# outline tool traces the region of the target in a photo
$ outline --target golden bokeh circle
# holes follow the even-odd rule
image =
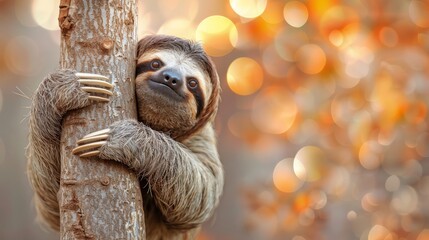
[[[198,26],[196,32],[196,40],[201,42],[206,52],[211,56],[223,56],[231,52],[236,45],[238,37],[237,29],[233,22],[229,19],[223,16],[218,15],[214,15],[204,19]]]
[[[293,159],[291,158],[286,158],[277,163],[274,169],[273,174],[273,181],[274,185],[279,191],[289,193],[294,192],[299,189],[302,185],[303,183],[295,174],[293,170]]]
[[[40,26],[48,30],[59,30],[58,20],[58,12],[59,0],[33,0],[32,3],[31,8],[32,12],[32,16],[35,22]]]
[[[319,180],[327,174],[329,168],[325,154],[323,150],[318,147],[314,146],[304,146],[299,150],[295,156],[294,161],[294,165],[293,165],[296,176],[300,179],[304,181],[313,182]]]
[[[317,74],[321,72],[324,68],[326,64],[326,55],[323,49],[317,45],[315,44],[307,44],[299,48],[295,54],[295,58],[298,68],[302,71],[307,74]]]
[[[308,18],[308,10],[305,4],[299,1],[290,1],[285,4],[283,12],[285,21],[291,26],[296,28],[300,28],[301,27],[307,22]]]
[[[233,12],[235,12],[242,17],[247,18],[255,18],[262,14],[266,8],[267,4],[267,0],[229,0],[231,8],[235,11]]]
[[[172,35],[183,38],[195,40],[195,33],[196,29],[193,23],[187,19],[183,18],[176,18],[170,20],[166,22],[159,28],[158,33],[159,34],[163,34]]]
[[[254,60],[250,58],[245,57],[241,57],[234,60],[230,65],[227,71],[227,83],[231,90],[237,94],[242,95],[250,95],[259,90],[262,85],[263,81],[263,70],[261,66]]]

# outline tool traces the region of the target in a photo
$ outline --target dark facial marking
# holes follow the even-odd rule
[[[140,63],[136,66],[136,76],[137,76],[143,73],[151,71],[156,71],[163,67],[164,65],[162,61],[158,59],[153,59],[153,60]]]
[[[198,85],[198,80],[192,77],[188,78],[187,79],[187,86],[189,90],[193,95],[196,101],[197,107],[197,112],[196,116],[198,117],[199,115],[202,111],[204,107],[204,96],[201,89],[199,83]]]

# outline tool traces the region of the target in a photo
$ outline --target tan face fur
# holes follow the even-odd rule
[[[211,83],[209,78],[193,59],[181,52],[172,50],[165,49],[163,50],[152,50],[140,56],[137,62],[137,69],[139,69],[136,74],[136,95],[138,107],[139,120],[154,129],[160,131],[167,133],[173,136],[177,136],[187,131],[194,126],[196,122],[201,109],[205,107],[212,91]],[[178,74],[183,82],[179,87],[168,88],[172,83],[166,84],[167,80],[163,74],[168,71]],[[198,82],[196,87],[192,88],[189,84],[190,79]],[[195,91],[199,91],[199,103],[195,95]],[[158,65],[152,63],[157,61]],[[203,106],[198,107],[198,103]]]

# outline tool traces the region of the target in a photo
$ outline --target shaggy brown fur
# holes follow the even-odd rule
[[[158,70],[146,70],[136,77],[136,92],[139,114],[139,121],[131,120],[123,120],[113,124],[106,144],[100,148],[100,157],[121,162],[127,165],[141,176],[141,184],[145,210],[147,239],[193,239],[202,223],[210,217],[218,203],[223,188],[223,171],[216,148],[216,140],[212,125],[212,121],[216,113],[219,99],[219,82],[214,66],[198,44],[174,37],[157,35],[144,38],[139,43],[138,64],[155,57],[161,59],[165,65],[160,70],[170,66],[178,69],[187,77],[193,71],[196,75],[190,76],[198,79],[204,101],[203,111],[198,112],[198,100],[186,87],[182,89],[184,96],[183,101],[175,101],[149,88],[147,82]],[[73,70],[61,70],[49,76],[39,85],[31,106],[29,145],[27,150],[28,158],[28,175],[35,192],[35,201],[39,217],[53,229],[59,230],[59,208],[57,198],[60,176],[60,165],[59,146],[62,116],[69,110],[84,107],[90,104],[87,93],[81,90]]]

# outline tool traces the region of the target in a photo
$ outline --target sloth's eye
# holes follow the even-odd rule
[[[188,82],[188,86],[193,89],[194,87],[195,89],[198,85],[198,81],[197,80],[192,78],[192,80],[191,78]]]
[[[161,63],[160,60],[156,59],[154,60],[152,60],[151,63],[151,68],[155,70],[159,69],[161,67]]]

